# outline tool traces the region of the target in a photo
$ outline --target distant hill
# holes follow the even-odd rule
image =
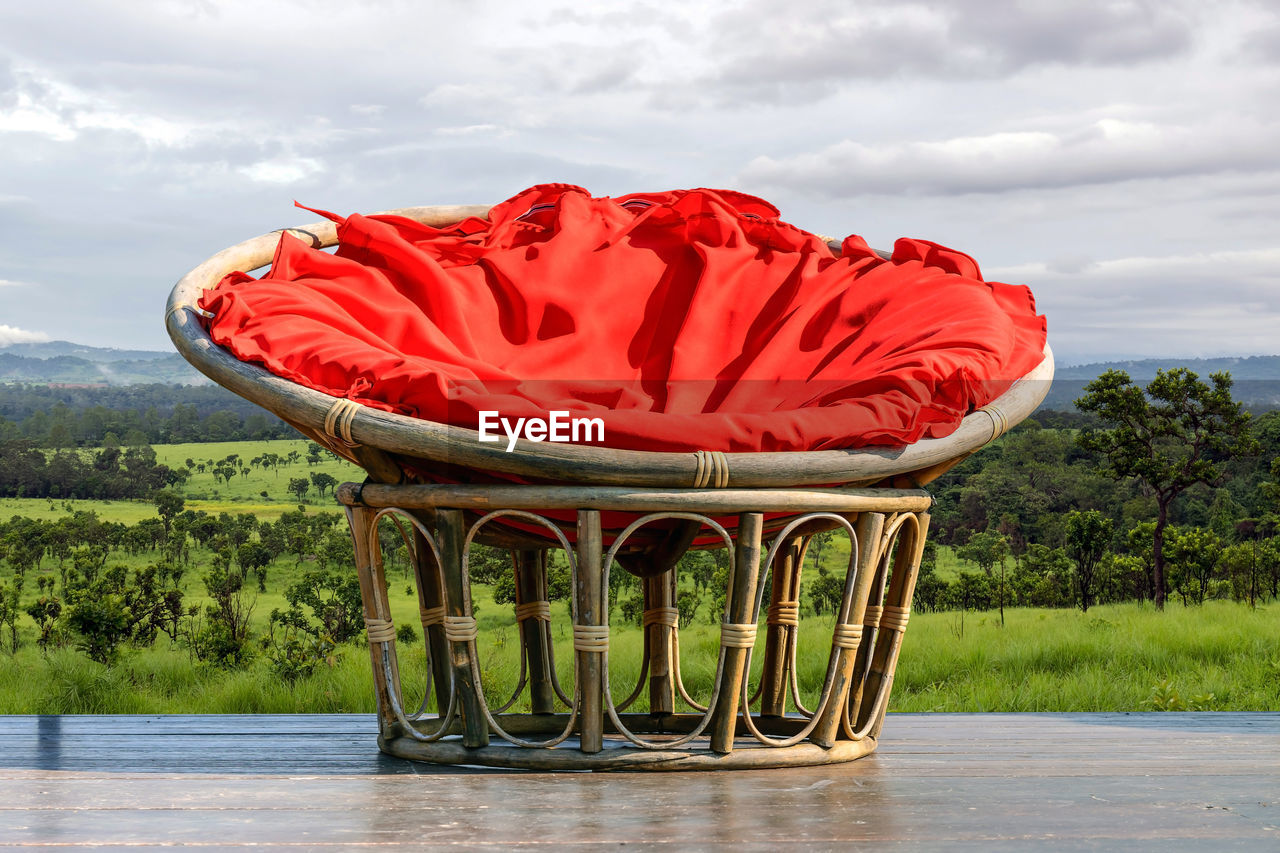
[[[141,361],[164,359],[174,355],[173,351],[134,350],[94,347],[65,341],[53,341],[37,343],[18,343],[0,347],[0,353],[36,359],[49,359],[62,356],[68,356],[95,362]]]
[[[1144,384],[1155,378],[1157,371],[1185,367],[1206,380],[1212,373],[1225,371],[1231,374],[1233,381],[1233,395],[1250,409],[1259,410],[1280,409],[1280,355],[1194,359],[1160,358],[1105,362],[1058,368],[1050,393],[1040,408],[1063,411],[1074,409],[1074,400],[1082,395],[1087,384],[1108,370],[1123,370],[1135,381]]]
[[[205,384],[209,381],[174,352],[91,347],[64,341],[14,344],[0,348],[0,382],[16,382],[34,384],[99,385],[109,386],[159,383],[172,384]]]

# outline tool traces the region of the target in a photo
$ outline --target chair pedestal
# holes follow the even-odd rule
[[[353,534],[377,694],[380,749],[393,755],[430,762],[549,770],[620,769],[723,769],[825,764],[853,760],[874,750],[884,716],[925,540],[931,497],[920,489],[646,489],[564,486],[345,486],[338,490]],[[673,523],[702,525],[696,547],[723,548],[710,597],[723,596],[718,649],[680,651],[679,565],[642,572],[642,657],[636,682],[611,683],[610,644],[635,626],[608,624],[610,573],[643,564],[645,547]],[[512,625],[521,650],[521,673],[514,693],[494,697],[481,669],[490,637],[478,632],[471,598],[469,563],[476,542],[499,544],[513,551],[515,602]],[[384,517],[395,521],[404,533],[415,575],[429,680],[420,709],[406,708],[377,527]],[[821,578],[830,615],[800,620],[800,589],[820,576],[804,564],[810,536],[832,530],[848,537],[850,557],[843,570]],[[571,579],[567,620],[547,599],[548,549],[560,548]],[[830,647],[822,679],[805,684],[796,662],[800,631]],[[686,681],[681,670],[708,669],[714,655],[714,676]]]

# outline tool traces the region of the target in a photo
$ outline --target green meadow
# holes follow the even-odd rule
[[[1280,613],[1275,606],[1250,610],[1230,602],[1211,602],[1197,608],[1172,607],[1164,613],[1133,604],[1097,607],[1088,614],[1065,610],[1009,609],[1003,628],[996,613],[914,614],[904,641],[891,703],[891,711],[1003,712],[1200,710],[1255,711],[1280,708]],[[43,652],[30,643],[15,655],[0,654],[0,713],[305,713],[373,711],[373,689],[367,645],[343,644],[333,664],[291,684],[275,676],[262,659],[235,670],[201,664],[163,638],[152,648],[132,649],[113,667],[96,664],[70,647]],[[517,633],[510,608],[493,605],[485,586],[476,587],[477,616],[481,630],[477,645],[484,684],[492,707],[505,702],[519,675]],[[701,620],[680,632],[684,680],[695,699],[706,700],[718,643],[717,628]],[[615,610],[609,663],[615,700],[620,701],[634,685],[640,659],[641,629],[620,623]],[[797,664],[803,683],[818,684],[825,668],[831,625],[829,618],[804,619]],[[416,707],[425,680],[426,654],[422,641],[397,646],[407,699]],[[565,686],[572,685],[571,635],[563,605],[555,605],[552,616],[559,677]],[[416,619],[416,601],[393,581],[392,602],[398,625]],[[261,595],[255,608],[259,613],[277,603],[275,595]],[[752,656],[758,673],[763,641]]]
[[[899,711],[1015,711],[1272,710],[1280,707],[1280,603],[1252,608],[1226,600],[1186,608],[1172,601],[1165,612],[1134,603],[1097,606],[1089,610],[1006,608],[1003,625],[997,612],[915,613],[904,641],[891,707]],[[126,645],[112,665],[97,664],[76,648],[74,639],[40,648],[35,623],[23,614],[18,622],[18,650],[10,652],[8,635],[0,640],[0,713],[264,713],[370,711],[374,704],[368,650],[359,640],[342,644],[313,672],[288,683],[273,669],[263,640],[270,632],[270,613],[287,608],[285,590],[317,566],[315,555],[285,553],[266,566],[265,591],[245,588],[253,645],[247,664],[225,668],[197,659],[189,649],[163,635],[145,649]],[[308,442],[301,440],[155,446],[158,461],[191,472],[182,489],[189,510],[275,521],[285,512],[339,515],[331,494],[309,488],[301,498],[289,491],[289,481],[324,472],[338,481],[362,479],[359,469],[328,454],[308,465]],[[494,604],[491,587],[476,584],[474,598],[481,633],[477,644],[483,681],[493,706],[502,704],[519,679],[518,634],[511,606]],[[16,516],[52,521],[86,509],[103,520],[131,525],[159,516],[151,501],[74,501],[0,498],[0,520]],[[428,667],[412,582],[402,562],[388,564],[389,592],[397,625],[412,625],[418,638],[398,645],[406,692],[420,691]],[[693,623],[680,631],[683,675],[693,697],[706,700],[719,642],[706,595]],[[641,656],[641,630],[625,622],[617,605],[611,614],[610,672],[617,700],[634,686]],[[826,667],[833,617],[815,614],[805,605],[797,664],[802,685],[819,685]],[[181,585],[187,606],[210,601],[201,579],[213,563],[213,552],[194,544]],[[566,605],[555,603],[552,622],[562,684],[572,684],[572,642]],[[54,579],[65,566],[51,555],[27,576],[22,607],[36,599],[36,576]],[[108,562],[137,570],[159,559],[155,551],[132,552],[112,550]],[[826,546],[820,562],[841,573],[849,551],[848,541],[836,536]],[[937,548],[937,574],[947,579],[967,567],[949,547]],[[213,471],[232,456],[235,473],[228,479]],[[280,463],[273,467],[251,462],[273,454]],[[757,672],[763,656],[763,639],[753,657]],[[12,577],[12,569],[0,566],[0,582]]]
[[[286,511],[297,510],[300,500],[287,490],[291,478],[308,478],[313,473],[326,473],[340,482],[364,480],[364,472],[356,466],[325,452],[318,463],[310,464],[306,461],[308,440],[282,440],[153,445],[158,462],[175,469],[187,469],[186,460],[194,462],[189,478],[181,490],[186,499],[186,508],[216,515],[223,512],[252,514],[260,519],[273,521]],[[14,515],[43,520],[55,520],[66,515],[70,506],[79,511],[93,511],[103,520],[132,524],[144,519],[157,517],[155,506],[148,500],[125,500],[121,501],[0,498],[0,519],[7,519]],[[248,470],[227,480],[215,477],[213,470],[217,463],[234,455]],[[309,507],[337,511],[337,507],[330,493],[321,496],[311,487],[300,502]],[[248,464],[254,459],[272,454],[287,460],[291,453],[296,454],[294,461],[271,468]]]

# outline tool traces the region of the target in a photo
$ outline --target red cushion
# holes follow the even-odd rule
[[[441,230],[395,216],[337,216],[339,245],[334,255],[284,235],[270,271],[260,279],[233,273],[203,296],[211,337],[239,358],[325,393],[419,418],[476,429],[479,411],[494,410],[506,417],[543,417],[553,409],[605,420],[605,446],[649,450],[781,451],[900,445],[952,433],[964,415],[992,400],[1041,361],[1046,329],[1028,288],[984,281],[975,262],[965,254],[922,240],[897,240],[891,261],[878,258],[858,236],[847,237],[837,258],[819,237],[778,220],[778,210],[761,200],[731,191],[702,189],[595,199],[578,186],[534,186],[492,209],[489,221],[473,218]]]

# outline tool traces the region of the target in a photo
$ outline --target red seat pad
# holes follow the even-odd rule
[[[494,207],[488,220],[471,218],[441,230],[395,216],[335,216],[339,245],[332,255],[284,234],[271,267],[259,280],[240,272],[229,275],[201,298],[212,339],[239,357],[314,390],[414,417],[476,430],[482,410],[509,418],[546,418],[553,409],[604,420],[603,446],[656,451],[795,451],[905,444],[950,434],[965,415],[995,398],[1042,360],[1046,324],[1027,288],[985,281],[970,256],[924,240],[898,239],[890,261],[878,257],[859,236],[847,236],[837,257],[820,237],[782,222],[772,204],[733,191],[700,189],[599,198],[576,186],[553,184],[533,187]]]

